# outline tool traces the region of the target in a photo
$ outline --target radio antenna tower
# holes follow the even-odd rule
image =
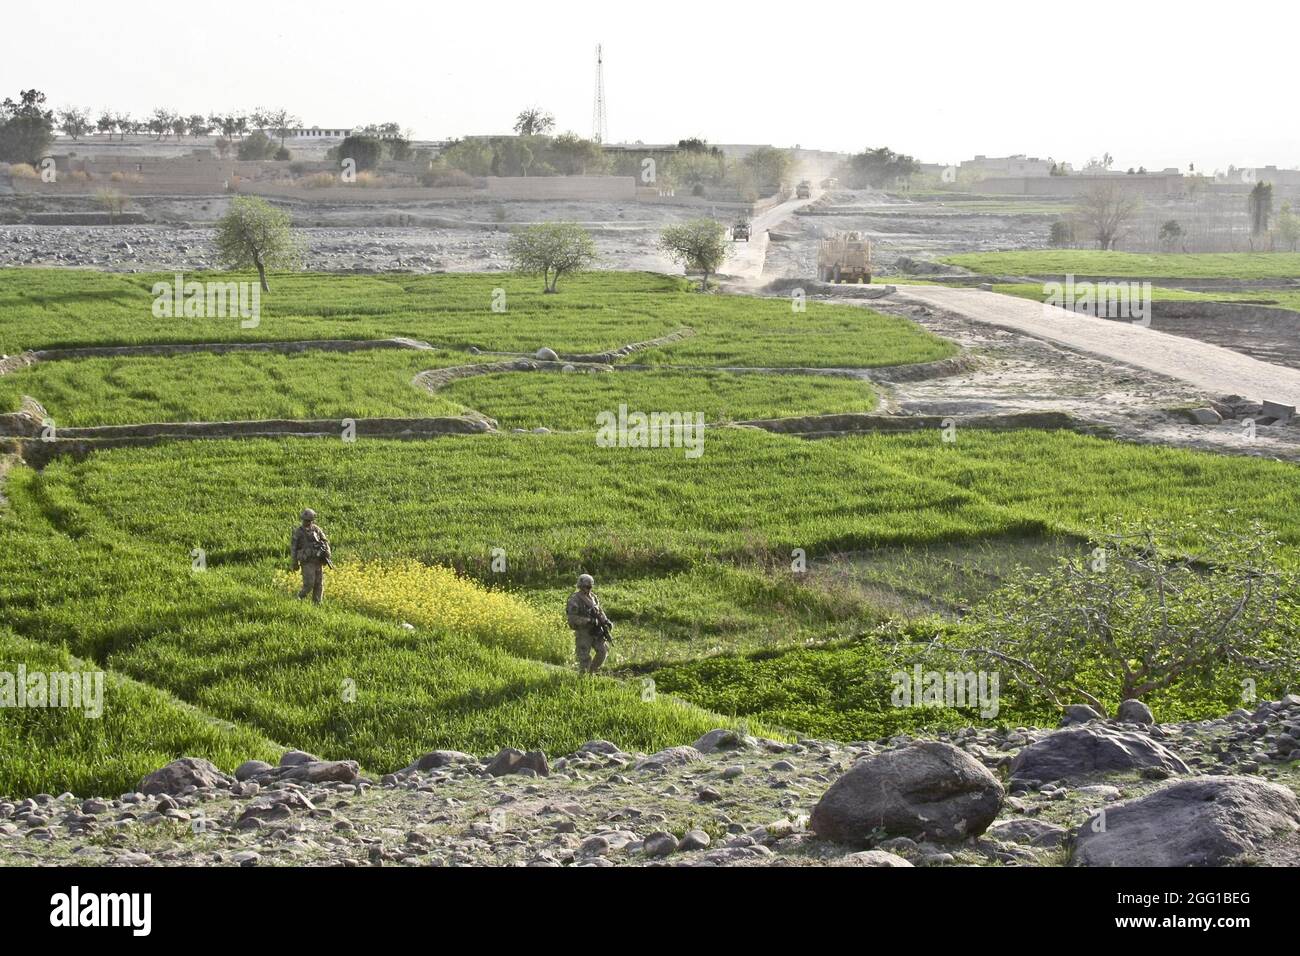
[[[608,138],[608,134],[605,97],[603,71],[603,60],[602,47],[598,43],[596,51],[597,58],[596,65],[596,75],[593,114],[593,129],[592,140],[597,143],[604,143]]]

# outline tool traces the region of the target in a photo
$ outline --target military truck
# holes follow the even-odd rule
[[[796,191],[796,197],[802,199],[811,198],[812,184],[810,180],[803,180],[798,185]]]
[[[751,226],[749,221],[742,219],[736,222],[732,228],[732,237],[733,241],[749,241],[751,236]]]
[[[818,254],[818,280],[826,282],[853,282],[870,283],[872,263],[870,242],[862,232],[843,232],[820,242]]]

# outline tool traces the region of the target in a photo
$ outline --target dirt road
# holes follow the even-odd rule
[[[1257,401],[1269,400],[1290,405],[1300,405],[1300,370],[1274,365],[1222,347],[1120,321],[1100,319],[1024,299],[976,289],[917,286],[898,286],[897,299],[954,313],[967,319],[1017,331],[1186,382],[1214,397],[1235,394]]]

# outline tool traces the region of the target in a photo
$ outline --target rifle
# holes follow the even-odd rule
[[[612,643],[612,623],[607,620],[602,621],[594,616],[592,617],[594,627],[601,640],[606,643]]]

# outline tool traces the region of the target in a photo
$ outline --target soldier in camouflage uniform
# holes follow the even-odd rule
[[[593,591],[594,579],[590,574],[582,574],[578,580],[578,590],[571,595],[566,604],[566,616],[568,625],[575,632],[575,649],[580,672],[594,675],[607,659],[608,644],[596,624],[611,625]]]
[[[301,515],[302,524],[295,528],[291,537],[291,554],[295,571],[301,567],[303,585],[297,597],[301,600],[311,593],[314,604],[322,603],[324,582],[323,569],[326,565],[332,568],[330,543],[323,530],[315,523],[316,513],[311,509],[305,509]]]

